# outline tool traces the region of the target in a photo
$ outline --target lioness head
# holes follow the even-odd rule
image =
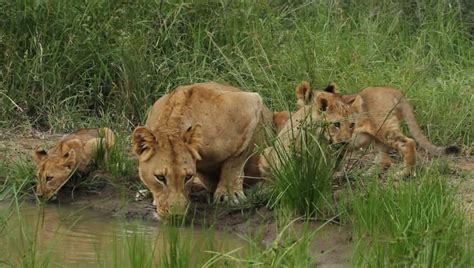
[[[78,148],[82,145],[80,141],[75,139],[61,142],[53,148],[49,153],[43,149],[37,147],[34,149],[33,156],[37,166],[37,181],[36,194],[47,199],[51,198],[64,184],[74,170],[77,162],[74,148]]]
[[[360,110],[362,100],[360,96],[357,96],[348,103],[339,92],[338,86],[334,83],[329,84],[324,90],[320,91],[311,92],[308,81],[303,81],[296,87],[295,92],[297,99],[297,105],[300,106],[312,104],[318,109],[323,117],[322,119],[327,123],[327,130],[325,133],[327,139],[334,144],[345,144],[350,142],[356,125],[355,119],[352,116],[356,110]]]
[[[152,131],[145,127],[139,127],[135,129],[132,135],[132,140],[133,150],[139,161],[139,174],[140,178],[153,194],[154,202],[158,216],[162,218],[169,216],[185,216],[189,201],[188,195],[193,178],[196,174],[196,161],[201,159],[199,152],[202,141],[200,124],[196,124],[182,133],[169,133],[158,131]]]

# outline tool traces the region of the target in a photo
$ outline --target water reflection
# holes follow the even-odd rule
[[[127,259],[122,255],[133,246],[131,242],[141,244],[142,249],[140,253],[150,256],[154,252],[156,262],[164,243],[167,238],[166,228],[160,227],[156,222],[134,221],[119,220],[96,211],[61,205],[49,205],[41,206],[29,203],[22,204],[18,209],[8,204],[0,203],[0,216],[6,224],[0,234],[0,261],[15,267],[34,257],[38,260],[65,267],[96,267],[117,262],[113,259]],[[194,241],[193,259],[197,249],[206,250],[202,247],[208,247],[212,244],[211,250],[225,250],[238,247],[239,241],[233,235],[195,228],[179,228],[179,237],[187,243]]]

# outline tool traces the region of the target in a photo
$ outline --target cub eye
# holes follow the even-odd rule
[[[340,128],[340,122],[334,122],[333,124],[336,128]]]
[[[52,181],[51,180],[55,177],[52,176],[47,176],[46,178],[46,182]]]
[[[355,127],[355,123],[353,121],[351,124],[350,122],[350,127],[351,129]]]
[[[194,175],[192,174],[190,174],[186,176],[185,179],[185,183],[187,183],[192,179]]]
[[[160,183],[164,185],[166,185],[166,177],[162,175],[155,175],[155,179]]]

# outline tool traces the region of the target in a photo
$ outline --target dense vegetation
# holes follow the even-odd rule
[[[266,104],[275,109],[288,109],[287,100],[293,100],[292,89],[301,79],[309,79],[316,88],[335,80],[345,92],[352,92],[370,85],[390,85],[403,89],[416,107],[418,119],[434,140],[443,143],[463,142],[469,145],[473,140],[472,128],[474,117],[471,110],[472,84],[472,38],[469,34],[472,19],[469,1],[264,1],[125,1],[89,1],[43,0],[9,1],[1,0],[0,16],[3,32],[0,39],[1,59],[0,109],[2,127],[23,126],[56,131],[70,130],[82,126],[110,124],[127,129],[142,122],[147,109],[159,96],[178,85],[200,81],[217,80],[261,93],[266,99]]]
[[[474,92],[474,42],[474,4],[469,1],[420,0],[356,1],[337,0],[257,1],[206,0],[184,1],[140,0],[0,0],[0,132],[19,133],[33,129],[42,131],[65,132],[81,127],[109,126],[118,133],[118,146],[111,154],[106,170],[117,185],[136,174],[135,160],[128,155],[130,130],[144,122],[147,110],[155,100],[178,85],[213,80],[231,84],[262,95],[267,106],[275,110],[294,109],[293,89],[303,79],[309,80],[314,88],[322,87],[332,80],[336,82],[346,94],[373,85],[389,85],[403,90],[413,104],[418,122],[432,141],[438,144],[460,144],[467,153],[472,152],[474,144],[474,113],[472,107]],[[448,166],[427,161],[417,166],[418,176],[411,180],[399,181],[389,175],[385,180],[370,176],[363,170],[355,170],[345,180],[352,180],[337,204],[330,203],[333,190],[330,180],[336,161],[322,162],[328,151],[326,147],[312,144],[296,161],[286,161],[282,169],[276,171],[273,191],[251,193],[257,196],[267,195],[278,222],[278,239],[264,248],[255,237],[249,239],[246,249],[220,253],[210,246],[198,261],[191,254],[187,239],[171,228],[167,232],[166,250],[157,254],[151,240],[136,232],[122,242],[128,247],[117,246],[113,263],[102,262],[102,266],[119,266],[125,262],[131,267],[153,266],[153,254],[161,256],[160,264],[164,267],[213,266],[221,265],[275,267],[313,267],[315,262],[310,246],[317,230],[306,229],[298,233],[291,229],[298,214],[315,218],[321,213],[331,219],[338,218],[340,223],[352,226],[356,247],[352,263],[357,266],[468,266],[473,262],[472,239],[473,229],[457,199],[456,188],[451,186]],[[6,222],[13,215],[21,218],[19,211],[21,196],[34,185],[34,167],[26,156],[8,159],[0,154],[0,201],[11,200],[11,209],[0,212],[0,237],[23,243],[14,254],[24,257],[0,260],[13,266],[49,266],[48,255],[36,252],[34,231],[22,230],[19,234],[8,232]],[[281,152],[282,159],[287,159],[286,152]]]

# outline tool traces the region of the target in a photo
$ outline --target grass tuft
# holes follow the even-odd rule
[[[358,266],[401,266],[458,267],[469,266],[473,259],[472,243],[473,231],[466,219],[453,190],[435,166],[428,168],[411,181],[397,181],[389,180],[386,184],[375,178],[370,180],[365,186],[361,183],[352,198],[350,216],[353,222],[357,245],[353,262]]]
[[[272,195],[270,201],[271,207],[280,206],[295,211],[301,215],[308,217],[315,217],[328,214],[334,207],[332,196],[332,188],[331,181],[338,164],[338,158],[339,152],[330,146],[324,136],[324,127],[321,122],[309,123],[298,127],[300,128],[292,134],[290,146],[284,146],[282,141],[276,139],[274,147],[277,165],[271,163],[272,177]]]

